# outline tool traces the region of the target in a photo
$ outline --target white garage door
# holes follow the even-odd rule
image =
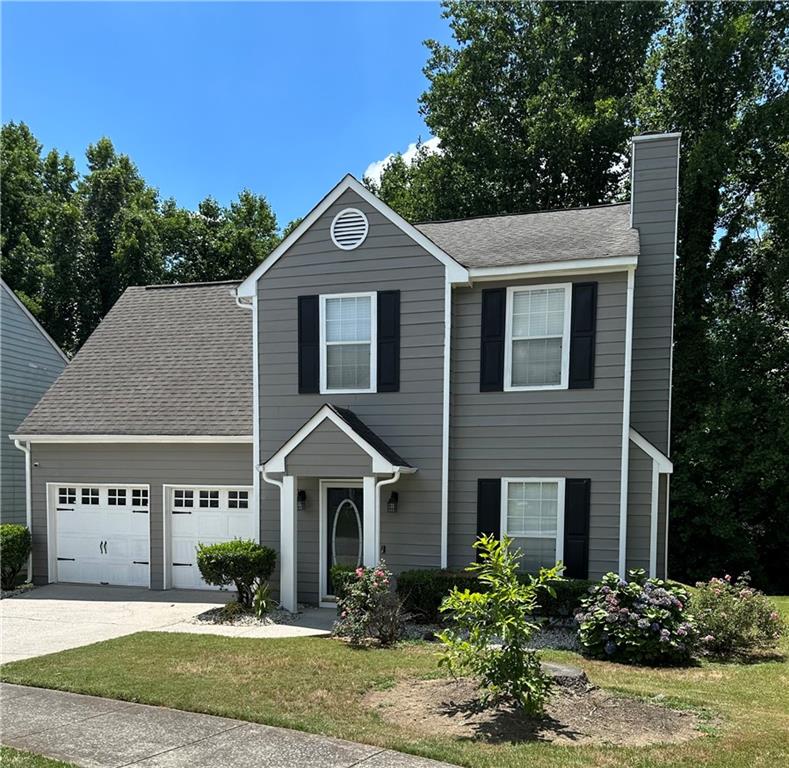
[[[51,488],[55,513],[57,581],[140,586],[149,586],[149,490],[147,486],[85,486],[74,484]]]
[[[208,544],[231,540],[235,538],[256,539],[256,528],[251,501],[252,489],[248,487],[202,487],[175,486],[165,489],[169,512],[170,544],[171,586],[175,588],[206,589],[212,588],[202,580],[196,560],[196,550],[199,543]]]

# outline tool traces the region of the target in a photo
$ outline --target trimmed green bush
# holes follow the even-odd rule
[[[397,578],[397,592],[403,602],[404,608],[415,620],[426,623],[438,623],[442,621],[439,609],[442,601],[453,588],[468,589],[473,592],[484,592],[486,587],[475,574],[463,571],[428,569],[404,571]],[[545,590],[540,594],[536,615],[544,617],[560,619],[571,619],[575,614],[576,610],[594,582],[580,579],[551,581],[552,595]],[[530,583],[530,574],[521,573],[517,576],[525,584]]]
[[[273,572],[276,562],[276,552],[251,540],[235,540],[208,545],[198,544],[197,561],[203,579],[209,584],[216,586],[225,586],[234,585],[238,594],[238,602],[251,611],[256,592],[265,585]]]
[[[331,566],[330,571],[330,575],[333,588],[333,593],[339,602],[346,596],[349,587],[356,578],[355,571],[355,567],[336,564]]]
[[[32,538],[29,530],[25,525],[5,523],[0,525],[0,581],[3,590],[11,590],[15,588],[18,575],[25,565],[32,546]]]

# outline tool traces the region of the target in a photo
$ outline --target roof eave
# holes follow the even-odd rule
[[[626,255],[602,258],[578,259],[485,267],[470,267],[468,270],[471,281],[475,282],[517,277],[548,277],[611,272],[616,272],[636,268],[638,263],[638,255]]]

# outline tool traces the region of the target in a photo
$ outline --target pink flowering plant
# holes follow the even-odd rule
[[[392,645],[402,636],[405,620],[399,600],[391,588],[392,575],[383,561],[374,567],[358,567],[351,578],[346,581],[344,593],[338,601],[338,618],[334,627],[334,634],[348,639],[351,644],[359,646],[375,641],[384,646]]]
[[[735,579],[726,574],[723,578],[713,578],[707,582],[697,582],[691,605],[697,620],[701,639],[701,651],[707,655],[721,657],[740,656],[775,648],[786,631],[786,624],[774,604],[761,592],[751,586],[748,572]]]
[[[626,581],[614,573],[607,573],[598,584],[590,588],[588,597],[581,601],[581,606],[576,614],[579,642],[584,653],[591,657],[629,663],[646,664],[679,664],[688,662],[697,647],[698,637],[697,627],[688,607],[691,594],[683,587],[656,579],[647,579],[645,570],[630,570]]]

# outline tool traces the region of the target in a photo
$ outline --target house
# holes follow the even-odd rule
[[[0,279],[0,434],[5,435],[15,432],[28,413],[68,364],[66,356],[5,282]],[[12,441],[3,438],[0,442],[0,522],[28,524],[26,500],[26,456],[16,449]]]
[[[395,572],[418,567],[463,567],[473,556],[472,544],[479,532],[507,533],[525,548],[528,569],[562,560],[570,576],[585,577],[639,566],[658,576],[666,572],[673,303],[678,193],[679,135],[653,134],[633,138],[631,203],[411,225],[348,175],[316,205],[295,230],[242,283],[139,287],[127,290],[65,372],[20,427],[15,437],[30,446],[35,579],[138,584],[156,589],[203,586],[195,563],[194,544],[243,536],[274,546],[280,554],[275,584],[285,607],[331,600],[330,565],[386,562]]]

